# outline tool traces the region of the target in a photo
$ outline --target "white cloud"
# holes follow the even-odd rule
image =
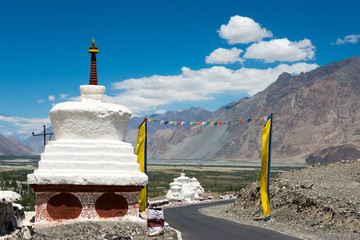
[[[164,114],[168,111],[161,109],[156,111],[155,110],[155,114]]]
[[[239,43],[246,44],[252,42],[256,42],[260,41],[264,38],[272,37],[273,35],[272,33],[264,28],[261,28],[260,24],[255,22],[253,19],[246,17],[236,15],[231,17],[227,25],[226,24],[222,25],[219,31],[219,36],[222,38],[227,40],[229,44],[234,44]]]
[[[43,103],[44,101],[44,99],[41,99],[36,102],[40,103]]]
[[[55,97],[53,95],[49,95],[48,98],[49,101],[55,101]]]
[[[60,96],[60,99],[66,99],[67,98],[69,94],[64,94],[62,93],[58,96]]]
[[[6,137],[11,137],[15,135],[11,132],[2,132],[1,134]]]
[[[340,45],[347,43],[352,43],[354,44],[358,42],[360,38],[360,34],[354,34],[350,35],[346,35],[344,39],[338,38],[336,42],[335,43],[335,44]],[[332,44],[334,44],[333,42]]]
[[[297,42],[291,42],[286,38],[281,39],[276,39],[268,41],[264,41],[257,43],[255,43],[248,47],[243,57],[249,59],[259,59],[263,60],[268,63],[276,61],[286,61],[291,62],[303,60],[313,59],[315,52],[315,48],[309,39],[305,39]]]
[[[238,62],[242,63],[245,61],[239,56],[243,51],[243,50],[232,47],[234,48],[230,49],[219,48],[215,50],[208,56],[206,56],[206,63],[211,64],[226,64]]]
[[[222,66],[218,66],[197,70],[192,70],[186,67],[182,67],[182,74],[178,75],[162,76],[157,75],[136,79],[129,79],[119,82],[113,83],[113,88],[117,89],[126,90],[114,97],[105,96],[103,101],[116,103],[124,105],[128,107],[135,113],[139,113],[145,111],[155,111],[158,106],[184,101],[204,101],[214,99],[213,94],[220,93],[224,93],[227,91],[234,91],[245,92],[252,95],[264,89],[277,79],[281,73],[286,72],[293,74],[298,74],[312,70],[318,67],[318,64],[297,63],[291,65],[281,64],[274,68],[260,69],[242,68],[238,70],[232,70]]]
[[[31,134],[32,131],[41,131],[43,125],[47,125],[50,126],[50,119],[48,118],[42,118],[44,119],[38,118],[28,118],[16,117],[0,116],[0,122],[5,122],[7,127],[11,126],[9,127],[15,128],[18,134]]]

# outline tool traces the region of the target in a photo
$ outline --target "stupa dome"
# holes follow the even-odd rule
[[[82,85],[80,87],[82,102],[66,102],[55,105],[50,111],[50,115],[52,127],[55,136],[55,140],[68,139],[89,139],[94,140],[98,139],[107,140],[113,140],[124,141],[128,122],[131,116],[131,113],[129,109],[121,105],[109,103],[105,103],[101,101],[105,91],[105,87],[97,85]]]

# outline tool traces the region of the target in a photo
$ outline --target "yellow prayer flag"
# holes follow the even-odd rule
[[[271,144],[271,139],[272,119],[272,115],[271,115],[263,129],[262,151],[261,154],[261,168],[260,189],[261,199],[265,220],[266,220],[270,219],[271,213],[270,209],[269,190],[269,186],[270,166]]]
[[[146,174],[147,173],[146,168],[146,136],[146,128],[147,120],[145,119],[143,123],[139,126],[139,129],[137,143],[135,154],[137,155],[137,161],[140,165],[140,171]],[[140,211],[144,211],[147,207],[147,190],[145,185],[144,188],[140,191],[139,196],[139,205]]]

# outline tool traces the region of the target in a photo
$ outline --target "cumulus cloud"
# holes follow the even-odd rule
[[[243,50],[232,47],[234,48],[230,49],[219,48],[215,50],[208,56],[206,56],[206,63],[211,64],[226,64],[238,62],[242,63],[245,61],[239,56],[243,51]]]
[[[223,24],[218,32],[220,37],[228,41],[229,44],[235,44],[239,43],[246,44],[252,42],[256,42],[260,41],[264,38],[268,38],[273,36],[272,32],[265,29],[261,27],[259,23],[255,22],[253,19],[246,17],[236,15],[231,17],[228,24]]]
[[[338,38],[336,42],[335,43],[335,44],[340,45],[347,43],[352,43],[354,44],[358,42],[360,38],[360,34],[354,34],[350,35],[346,35],[344,39]],[[332,44],[334,44],[333,42]]]
[[[1,116],[0,114],[0,122],[5,122],[8,128],[9,124],[10,125],[14,128],[15,128],[18,134],[28,134],[30,135],[32,131],[41,131],[43,125],[50,125],[50,119],[48,118],[27,118],[17,117]]]
[[[55,101],[55,97],[53,95],[49,95],[48,98],[49,101]]]
[[[44,99],[41,99],[36,102],[40,103],[43,103],[44,101]]]
[[[290,65],[281,64],[274,68],[263,69],[241,68],[238,70],[232,70],[222,66],[218,66],[197,70],[192,70],[186,67],[182,67],[182,73],[178,75],[162,76],[156,75],[149,77],[134,79],[134,78],[114,83],[112,85],[114,89],[122,89],[121,93],[114,97],[104,96],[104,101],[116,103],[124,105],[128,107],[135,113],[140,113],[144,111],[156,111],[159,106],[170,104],[175,102],[188,101],[204,101],[214,99],[214,94],[225,93],[228,91],[234,91],[245,92],[252,95],[264,89],[277,79],[281,73],[286,72],[293,74],[297,74],[310,71],[318,67],[317,64],[298,63]]]
[[[257,43],[255,43],[248,47],[243,57],[249,59],[258,59],[263,60],[268,63],[271,63],[275,61],[283,61],[294,62],[296,61],[313,59],[315,52],[315,48],[309,39],[305,39],[297,42],[291,42],[286,38],[281,39],[275,39],[268,41],[264,41]]]
[[[69,94],[64,94],[62,93],[58,96],[60,96],[60,99],[66,99]]]

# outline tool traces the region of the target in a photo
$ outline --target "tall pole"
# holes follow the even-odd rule
[[[32,134],[33,138],[35,136],[43,136],[44,140],[44,147],[45,149],[46,141],[46,135],[50,135],[49,142],[52,134],[53,136],[53,133],[46,133],[46,127],[47,126],[43,125],[43,133],[37,134],[36,135],[33,131]]]
[[[45,125],[43,125],[44,139],[44,148],[46,144],[46,129]]]

